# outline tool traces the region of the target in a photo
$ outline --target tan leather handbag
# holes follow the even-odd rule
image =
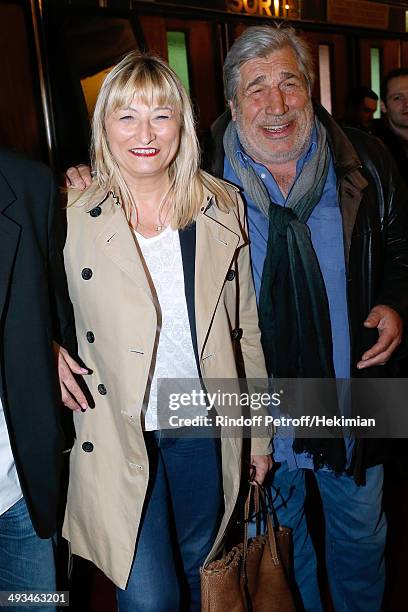
[[[271,516],[266,509],[264,493],[261,487],[251,485],[245,506],[245,517],[244,540],[221,559],[213,562],[201,569],[201,612],[296,612],[288,580],[290,561],[290,541],[291,529],[284,527],[273,527]],[[252,496],[254,498],[255,510],[259,516],[260,508],[264,515],[266,524],[265,533],[248,540],[248,524]]]

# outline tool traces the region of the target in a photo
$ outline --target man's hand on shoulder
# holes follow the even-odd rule
[[[92,180],[91,169],[89,165],[81,164],[70,168],[66,171],[65,178],[67,188],[74,188],[80,190],[85,190],[92,185]]]
[[[373,366],[383,365],[388,362],[395,350],[401,342],[403,331],[403,323],[399,314],[391,307],[384,305],[376,305],[370,312],[363,325],[368,328],[377,328],[379,336],[378,341],[367,351],[362,356],[361,360],[357,365],[357,369],[364,369]]]

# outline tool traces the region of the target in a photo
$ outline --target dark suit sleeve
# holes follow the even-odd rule
[[[62,212],[59,204],[59,200],[55,182],[52,177],[50,184],[49,205],[48,216],[48,239],[49,243],[48,262],[48,277],[50,300],[53,324],[53,340],[68,350],[71,355],[76,355],[76,348],[75,329],[73,312],[69,297],[66,277],[64,268],[63,257],[63,247],[65,234],[62,219]]]
[[[363,163],[363,172],[368,181],[372,183],[381,220],[382,250],[381,282],[375,300],[376,304],[383,304],[391,307],[401,315],[406,327],[408,323],[408,200],[407,189],[388,150],[379,140],[354,129],[346,129],[345,131]]]
[[[406,325],[408,325],[408,203],[407,190],[393,162],[387,154],[388,168],[386,174],[388,181],[388,197],[385,203],[384,221],[385,253],[383,284],[377,302],[388,305],[396,310],[402,317]]]

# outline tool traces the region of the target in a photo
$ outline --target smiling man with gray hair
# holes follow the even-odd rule
[[[408,308],[408,238],[405,196],[387,153],[369,136],[355,129],[342,130],[320,105],[312,102],[313,66],[307,43],[291,27],[249,27],[233,44],[224,63],[225,92],[230,109],[214,123],[204,151],[207,169],[241,187],[247,205],[252,262],[266,362],[271,376],[286,378],[318,378],[381,377],[396,374],[395,351],[400,343]],[[316,556],[305,519],[306,468],[314,474],[321,496],[326,524],[326,561],[333,603],[336,610],[378,611],[381,607],[384,585],[384,553],[386,526],[381,504],[384,454],[380,441],[293,439],[277,435],[274,441],[274,458],[278,465],[271,482],[279,521],[293,528],[295,578],[305,610],[322,610],[316,572]]]

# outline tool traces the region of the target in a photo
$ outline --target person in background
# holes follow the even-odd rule
[[[382,81],[380,90],[382,118],[374,121],[374,133],[387,147],[405,184],[405,188],[408,189],[408,68],[398,68],[388,73]],[[391,513],[394,507],[401,508],[401,501],[397,496],[402,495],[408,475],[408,445],[406,439],[391,440],[389,458],[387,465],[387,476],[391,484],[386,493],[386,505],[390,496],[394,497],[391,507]],[[399,361],[399,376],[408,378],[408,357],[405,353],[405,358]],[[393,535],[399,545],[398,532]],[[401,483],[401,478],[406,480]]]
[[[408,68],[399,68],[386,75],[381,85],[381,109],[383,114],[383,118],[374,122],[374,133],[379,138],[387,145],[403,179],[407,182],[408,160]]]
[[[76,441],[71,456],[68,498],[63,534],[69,540],[72,552],[94,562],[116,585],[119,611],[200,611],[200,567],[218,554],[237,499],[241,475],[242,440],[235,437],[195,437],[185,429],[175,438],[167,438],[161,426],[157,386],[158,379],[186,379],[237,378],[236,357],[241,354],[246,376],[266,379],[251,270],[244,207],[237,189],[199,170],[199,152],[190,101],[177,76],[161,58],[131,52],[108,74],[100,91],[93,116],[92,163],[96,175],[86,191],[68,190],[67,235],[64,256],[70,295],[73,303],[80,357],[93,373],[87,380],[96,407],[75,416]],[[251,463],[261,484],[270,466],[269,439],[252,440]]]
[[[0,590],[4,596],[6,591],[52,591],[56,590],[55,553],[54,538],[60,489],[61,453],[66,446],[62,434],[61,394],[67,406],[77,411],[88,405],[71,373],[86,374],[87,370],[80,367],[69,355],[75,353],[75,334],[72,308],[69,300],[62,256],[63,241],[55,182],[51,172],[46,166],[0,148],[0,233],[1,237],[0,332],[1,354],[0,389]],[[56,605],[36,605],[37,610],[57,610]],[[56,354],[60,378],[60,389],[58,385]]]
[[[372,133],[374,114],[376,113],[378,104],[378,95],[371,89],[365,86],[360,86],[353,89],[349,94],[346,101],[346,110],[342,125],[351,127],[355,127],[368,133]]]
[[[230,109],[215,122],[205,148],[206,169],[240,187],[247,205],[250,245],[263,344],[268,372],[276,378],[379,377],[394,375],[397,355],[408,313],[408,244],[407,193],[385,149],[374,138],[355,128],[342,130],[324,108],[311,99],[315,71],[307,43],[293,29],[282,26],[249,27],[231,46],[224,64],[225,93]],[[295,577],[303,607],[310,612],[323,610],[317,579],[316,558],[305,515],[306,471],[313,475],[319,488],[325,519],[326,563],[334,609],[371,612],[380,611],[384,587],[384,553],[386,526],[382,505],[384,445],[381,440],[312,440],[283,438],[278,430],[273,440],[276,467],[270,484],[278,519],[293,529]]]

